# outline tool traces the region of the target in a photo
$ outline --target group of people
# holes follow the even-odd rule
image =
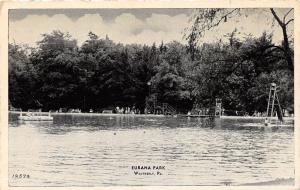
[[[76,108],[78,109],[69,109],[65,108],[61,108],[58,110],[50,110],[50,112],[54,112],[65,113],[65,112],[72,113],[81,113],[82,112],[81,109]]]
[[[140,114],[140,110],[135,108],[134,106],[130,108],[131,107],[118,107],[118,105],[115,109],[116,113],[119,114]]]

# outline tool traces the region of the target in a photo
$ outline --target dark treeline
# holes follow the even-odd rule
[[[235,31],[228,35],[226,39],[217,43],[205,43],[195,49],[191,52],[189,47],[175,41],[168,43],[155,44],[151,46],[134,44],[126,45],[114,42],[107,37],[102,38],[91,32],[88,35],[88,39],[79,47],[76,41],[68,34],[56,30],[49,34],[43,34],[43,39],[37,43],[37,48],[26,47],[15,44],[9,44],[9,98],[11,106],[25,110],[32,108],[41,108],[45,111],[62,108],[78,108],[85,112],[91,109],[98,111],[105,109],[119,107],[130,107],[134,106],[143,112],[147,96],[157,96],[158,101],[168,103],[174,107],[180,112],[186,112],[194,107],[207,107],[214,104],[215,98],[222,98],[223,107],[227,110],[234,110],[246,112],[251,115],[256,111],[262,112],[266,110],[270,82],[275,82],[280,88],[279,95],[281,106],[291,112],[293,111],[293,73],[279,48],[273,49],[267,48],[274,45],[272,35],[264,33],[258,38],[248,37],[243,40],[236,38]]]

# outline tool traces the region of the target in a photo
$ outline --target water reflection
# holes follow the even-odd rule
[[[212,120],[205,118],[172,118],[120,116],[84,116],[56,115],[53,122],[21,122],[11,119],[9,125],[9,173],[22,172],[31,174],[31,178],[27,180],[16,180],[10,179],[9,184],[15,186],[63,186],[143,185],[236,185],[247,183],[273,180],[277,178],[285,178],[294,177],[294,144],[292,128],[280,128],[269,130],[258,127],[251,127],[242,123],[256,123],[260,121]],[[162,176],[136,176],[131,169],[131,165],[162,165],[167,167]]]

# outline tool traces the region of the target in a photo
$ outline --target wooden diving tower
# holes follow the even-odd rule
[[[279,100],[277,93],[277,88],[276,83],[271,83],[268,99],[267,112],[265,120],[265,126],[270,125],[271,121],[271,117],[273,117],[277,115],[278,119],[282,124],[283,120],[283,115]]]

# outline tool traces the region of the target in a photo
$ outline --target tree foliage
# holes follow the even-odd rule
[[[267,106],[268,90],[271,82],[276,82],[280,88],[279,96],[283,108],[293,111],[293,74],[280,48],[268,48],[274,46],[271,34],[264,33],[258,38],[249,37],[243,40],[236,38],[237,29],[232,32],[227,35],[227,41],[215,43],[207,43],[197,46],[197,51],[191,52],[190,47],[175,41],[168,43],[155,44],[151,46],[134,44],[126,45],[116,43],[107,37],[102,38],[91,32],[88,35],[88,39],[79,47],[74,39],[68,34],[57,31],[47,34],[43,34],[43,39],[38,44],[37,48],[28,49],[15,44],[9,44],[9,98],[12,106],[24,109],[33,108],[41,108],[45,110],[64,108],[79,108],[86,112],[90,109],[97,110],[115,107],[135,107],[143,112],[147,96],[155,94],[160,102],[167,102],[181,112],[186,112],[196,105],[202,107],[208,107],[213,105],[216,98],[222,98],[223,106],[226,110],[237,110],[252,114],[256,111],[264,112]],[[214,17],[218,12],[204,17]]]
[[[237,17],[243,15],[247,16],[247,9],[235,8],[231,9],[219,8],[209,8],[205,9],[196,9],[194,14],[192,14],[190,19],[191,25],[185,29],[185,35],[184,35],[188,42],[189,46],[189,50],[192,54],[193,58],[199,41],[205,34],[205,33],[214,28],[219,26],[221,24],[226,23],[228,19],[232,19]],[[293,50],[290,46],[293,44],[293,40],[288,35],[288,25],[295,20],[289,16],[293,12],[293,8],[289,9],[281,19],[274,8],[270,8],[270,12],[273,16],[274,19],[280,27],[282,31],[283,38],[282,39],[282,46],[278,46],[273,44],[272,46],[265,47],[265,50],[271,49],[279,50],[279,55],[281,54],[290,70],[293,71],[294,67],[293,54]]]

